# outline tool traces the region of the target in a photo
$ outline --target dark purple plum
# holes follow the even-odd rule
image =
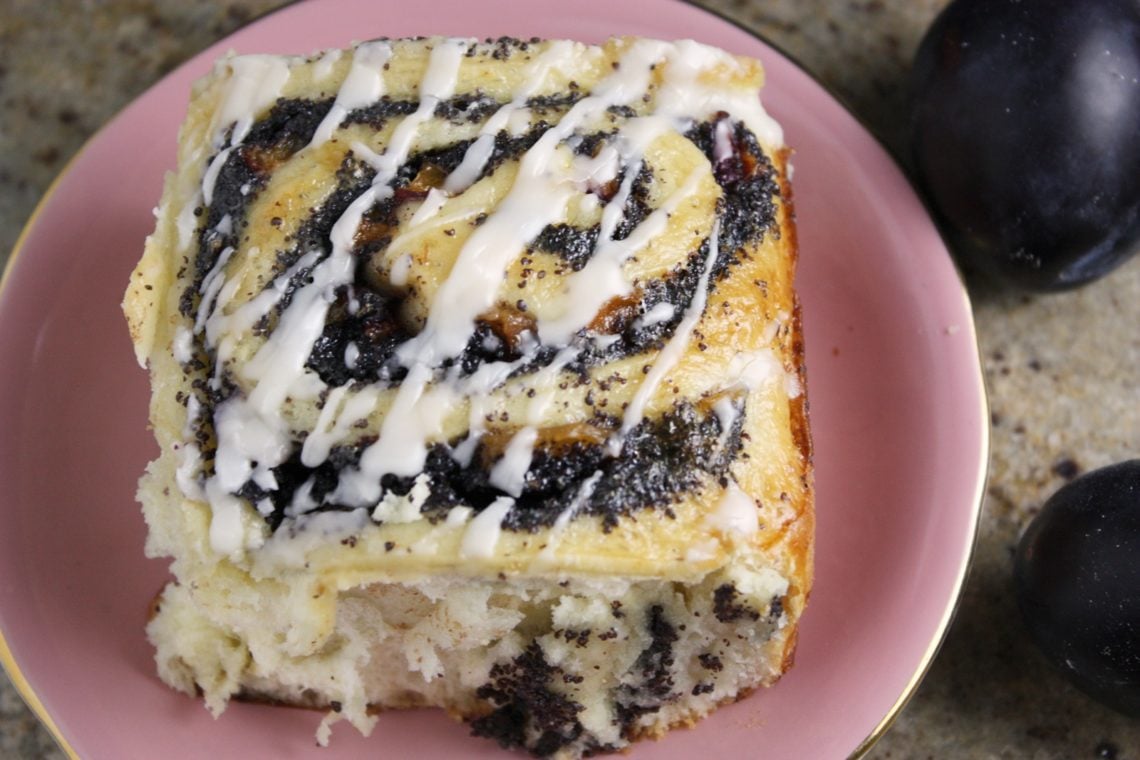
[[[1015,586],[1019,606],[1031,637],[1073,683],[1102,702],[1129,715],[1140,716],[1140,459],[1127,461],[1087,473],[1061,488],[1049,499],[1021,539],[1015,557]]]
[[[1137,250],[1140,239],[1140,0],[955,0],[937,18],[919,47],[912,74],[913,159],[919,181],[963,267],[1025,289],[1043,291],[1071,288],[1106,274]]]

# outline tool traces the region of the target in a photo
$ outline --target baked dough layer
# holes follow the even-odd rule
[[[786,151],[779,127],[760,106],[761,65],[696,43],[620,38],[595,47],[569,41],[428,39],[375,41],[310,57],[227,57],[196,88],[152,234],[123,303],[137,353],[152,377],[151,420],[161,451],[140,484],[150,556],[170,557],[176,580],[163,591],[149,627],[162,679],[222,710],[229,697],[244,696],[329,709],[320,736],[339,718],[370,731],[369,709],[437,704],[503,745],[562,757],[612,749],[697,719],[722,702],[775,681],[791,663],[797,625],[811,587],[813,511],[801,326],[793,284],[796,254]]]

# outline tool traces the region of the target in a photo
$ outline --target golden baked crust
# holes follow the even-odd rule
[[[201,689],[215,711],[234,694],[327,707],[367,730],[367,708],[435,704],[474,722],[476,732],[539,754],[596,752],[691,721],[745,690],[774,681],[791,663],[796,626],[811,587],[813,511],[801,324],[794,288],[795,238],[783,136],[759,104],[760,65],[698,44],[622,38],[594,47],[566,41],[426,39],[373,42],[308,58],[255,56],[226,59],[197,88],[181,135],[178,171],[168,179],[155,230],[128,287],[124,308],[138,355],[153,377],[151,420],[162,451],[140,486],[152,555],[172,557],[175,576],[149,629],[164,679],[184,690]],[[729,655],[717,641],[730,630],[745,642]],[[395,659],[408,672],[384,679]],[[522,686],[542,681],[542,700]]]

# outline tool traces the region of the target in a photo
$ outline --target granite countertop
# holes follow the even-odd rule
[[[1137,455],[1140,450],[1140,330],[1140,260],[1140,256],[1109,277],[1075,292],[1045,296],[974,292],[975,312],[992,412],[992,458],[979,538],[969,578],[948,638],[915,696],[870,754],[871,758],[1110,758],[1140,760],[1140,724],[1094,703],[1053,672],[1022,629],[1011,589],[1012,552],[1021,530],[1054,490],[1079,472]],[[0,16],[0,262],[5,258],[40,196],[86,139],[121,107],[174,66],[239,25],[282,3],[278,0],[180,0],[136,1],[2,0]],[[703,0],[709,6],[772,39],[839,96],[906,166],[905,79],[919,37],[946,0]],[[0,675],[0,758],[57,758],[63,756],[8,682]]]

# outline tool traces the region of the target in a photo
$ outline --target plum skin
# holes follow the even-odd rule
[[[917,178],[963,266],[1036,292],[1071,288],[1106,274],[1136,252],[1140,238],[1140,4],[1134,0],[1035,0],[956,0],[943,11],[924,37],[912,68],[912,149]]]
[[[1105,704],[1127,715],[1140,716],[1140,458],[1091,471],[1060,488],[1046,503],[1020,540],[1015,556],[1014,578],[1016,595],[1023,619],[1033,640],[1075,685]]]

